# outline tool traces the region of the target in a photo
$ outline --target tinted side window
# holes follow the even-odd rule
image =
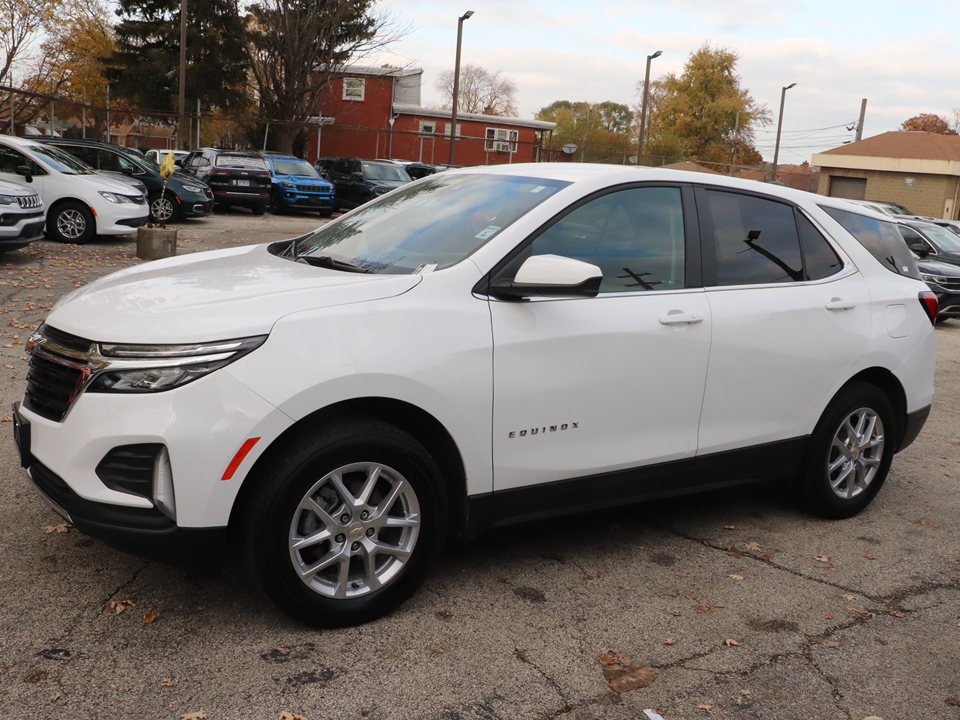
[[[923,236],[911,228],[902,225],[898,225],[897,228],[901,235],[904,239],[908,247],[918,244],[923,245],[927,250],[933,254],[937,253],[930,245]]]
[[[531,255],[553,254],[576,259],[598,266],[603,274],[600,293],[679,289],[684,287],[685,240],[680,188],[641,187],[613,192],[590,201],[566,215],[538,236],[532,245]]]
[[[859,241],[885,268],[892,272],[918,279],[919,275],[914,259],[905,242],[893,223],[879,220],[848,211],[826,206],[820,207]]]
[[[349,170],[349,166],[347,161],[335,161],[332,166],[332,172],[339,174],[347,174]]]
[[[75,146],[66,146],[59,148],[65,151],[76,157],[94,169],[100,169],[97,159],[97,152],[94,148]]]
[[[735,193],[707,190],[708,205],[707,210],[712,221],[716,248],[718,285],[762,284],[799,281],[804,279],[799,240],[793,208],[789,205],[766,199]]]
[[[842,262],[828,242],[808,218],[798,213],[801,241],[803,247],[804,263],[807,280],[817,280],[828,277],[840,271],[843,266]]]
[[[17,167],[28,166],[31,168],[31,173],[38,176],[48,174],[38,164],[18,151],[0,144],[0,172],[15,174]]]

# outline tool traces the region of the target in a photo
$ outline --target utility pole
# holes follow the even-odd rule
[[[458,30],[455,60],[454,83],[452,98],[452,110],[450,138],[449,162],[450,166],[455,164],[456,131],[457,121],[460,66],[462,40],[463,22],[473,16],[474,11],[469,10],[458,18]]]
[[[786,91],[796,86],[796,82],[782,88],[781,100],[779,113],[774,157],[771,178],[771,182],[776,182],[778,177],[778,161],[781,132],[784,106],[785,102],[785,95]]]
[[[178,109],[179,113],[178,134],[178,143],[180,149],[187,150],[184,137],[186,104],[185,95],[186,70],[187,0],[181,0],[180,7],[180,56],[179,79],[179,96]]]
[[[862,99],[860,114],[857,126],[855,141],[856,143],[862,139],[862,134],[864,122],[867,103],[867,97]]]
[[[638,142],[637,165],[641,165],[642,161],[644,146],[644,138],[649,90],[649,83],[651,64],[652,60],[662,55],[662,51],[659,51],[647,56],[643,95],[642,99],[640,129]]]

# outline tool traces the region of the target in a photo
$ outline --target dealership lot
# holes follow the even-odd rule
[[[849,521],[827,522],[798,513],[776,488],[747,488],[490,532],[468,547],[450,547],[420,593],[392,616],[362,627],[322,632],[297,626],[252,592],[232,555],[220,574],[165,566],[121,554],[70,529],[40,501],[19,469],[9,424],[0,445],[0,585],[0,700],[18,718],[175,718],[203,711],[207,718],[280,718],[283,711],[307,718],[636,718],[649,708],[666,718],[960,718],[960,370],[960,321],[940,326],[937,394],[932,415],[918,441],[896,458],[887,486],[865,513]],[[2,400],[7,408],[22,394],[26,366],[22,345],[54,300],[76,286],[136,262],[133,239],[102,238],[85,247],[43,242],[0,257]],[[323,222],[314,216],[262,216],[235,210],[179,226],[181,253],[275,240],[300,234]],[[600,658],[620,653],[657,672],[647,687],[617,694],[607,686]]]

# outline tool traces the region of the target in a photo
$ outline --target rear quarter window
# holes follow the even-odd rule
[[[853,236],[889,271],[919,280],[919,272],[914,259],[905,242],[893,223],[861,215],[857,213],[826,206],[819,206]]]

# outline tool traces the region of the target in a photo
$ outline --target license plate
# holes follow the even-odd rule
[[[246,179],[238,179],[234,181],[237,186],[245,187],[247,187],[250,185],[250,181]]]
[[[14,438],[19,454],[22,467],[29,467],[32,463],[32,459],[30,449],[31,443],[30,430],[31,428],[29,420],[21,416],[19,412],[20,403],[16,402],[13,406],[13,422]]]

